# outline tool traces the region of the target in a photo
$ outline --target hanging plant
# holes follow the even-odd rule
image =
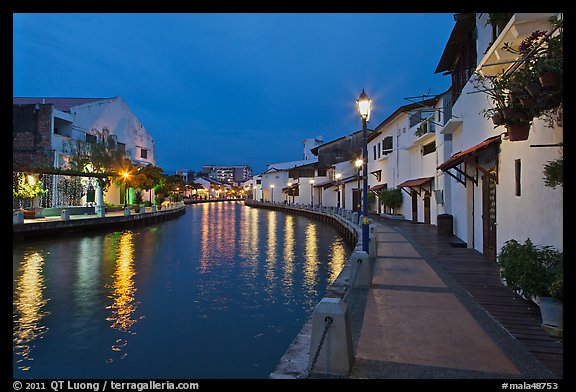
[[[16,187],[13,188],[13,197],[21,199],[32,199],[38,197],[46,192],[41,181],[35,180],[32,176],[28,176],[23,173],[19,173],[17,178],[17,182]]]

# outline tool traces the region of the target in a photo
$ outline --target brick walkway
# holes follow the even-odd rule
[[[386,219],[372,216],[377,225],[377,255],[374,266],[372,287],[368,290],[365,308],[360,325],[356,344],[355,361],[350,378],[562,378],[563,340],[547,334],[541,327],[538,307],[524,300],[500,283],[496,264],[475,250],[451,247],[450,243],[458,239],[438,236],[435,226]]]

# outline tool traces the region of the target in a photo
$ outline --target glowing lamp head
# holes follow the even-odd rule
[[[362,167],[363,165],[363,160],[360,158],[359,158],[355,160],[355,167],[358,168]]]
[[[122,175],[125,179],[127,179],[129,175],[129,173],[127,172],[123,172]]]
[[[335,175],[335,179],[338,180],[342,177],[342,174],[340,173],[336,173]]]
[[[309,181],[310,184],[314,184],[315,181],[312,179],[310,180]]]
[[[368,96],[363,89],[362,92],[356,101],[359,113],[360,113],[361,118],[367,120],[365,121],[369,121],[371,109],[371,101]]]

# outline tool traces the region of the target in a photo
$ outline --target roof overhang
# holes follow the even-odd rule
[[[474,13],[461,13],[453,15],[456,22],[437,67],[435,73],[445,72],[446,71],[451,72],[456,59],[471,30],[474,28],[476,19]]]
[[[410,194],[405,188],[409,188],[414,191],[420,195],[422,190],[424,190],[429,193],[431,193],[431,183],[434,177],[424,177],[420,178],[408,180],[396,186]],[[427,187],[429,189],[426,189],[426,185]]]
[[[376,191],[380,190],[384,188],[385,190],[387,187],[387,183],[383,183],[385,184],[378,184],[373,186],[369,188],[369,191]]]
[[[475,183],[476,183],[476,180],[468,175],[465,169],[463,170],[458,167],[461,163],[470,164],[478,170],[486,174],[491,175],[487,170],[475,163],[475,158],[489,149],[494,149],[495,155],[501,140],[501,136],[497,135],[489,138],[474,146],[463,151],[453,154],[450,158],[436,168],[448,174],[454,178],[459,182],[466,186],[465,180],[464,180],[450,172],[450,168],[454,170]],[[494,179],[496,183],[498,182],[497,175],[497,171]],[[495,159],[496,163],[499,160]]]

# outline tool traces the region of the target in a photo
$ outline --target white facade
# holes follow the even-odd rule
[[[529,238],[536,244],[553,246],[563,250],[563,187],[555,189],[545,186],[543,178],[544,163],[562,157],[562,151],[556,144],[563,141],[563,127],[548,128],[542,119],[534,119],[527,141],[510,141],[506,136],[506,128],[502,126],[494,127],[492,121],[481,114],[482,109],[491,107],[491,102],[486,94],[478,92],[469,80],[454,104],[452,112],[455,117],[445,133],[452,135],[452,146],[446,150],[445,160],[452,154],[472,148],[490,137],[503,135],[494,161],[478,162],[480,168],[493,169],[497,180],[493,194],[495,201],[496,252],[511,238],[522,242]],[[450,186],[445,195],[451,201],[446,211],[454,216],[454,234],[467,242],[468,246],[483,253],[485,243],[483,218],[486,190],[482,180],[484,173],[471,165],[467,165],[466,173],[477,182],[465,179],[466,187],[443,172],[444,182]],[[487,75],[492,75],[513,64],[507,63],[494,67],[488,65],[496,63],[498,58],[502,61],[502,46],[505,41],[517,45],[535,30],[550,30],[548,19],[552,14],[515,14],[493,45],[489,45],[492,33],[490,25],[486,25],[487,14],[476,14],[478,70]],[[545,145],[552,147],[535,147]]]

